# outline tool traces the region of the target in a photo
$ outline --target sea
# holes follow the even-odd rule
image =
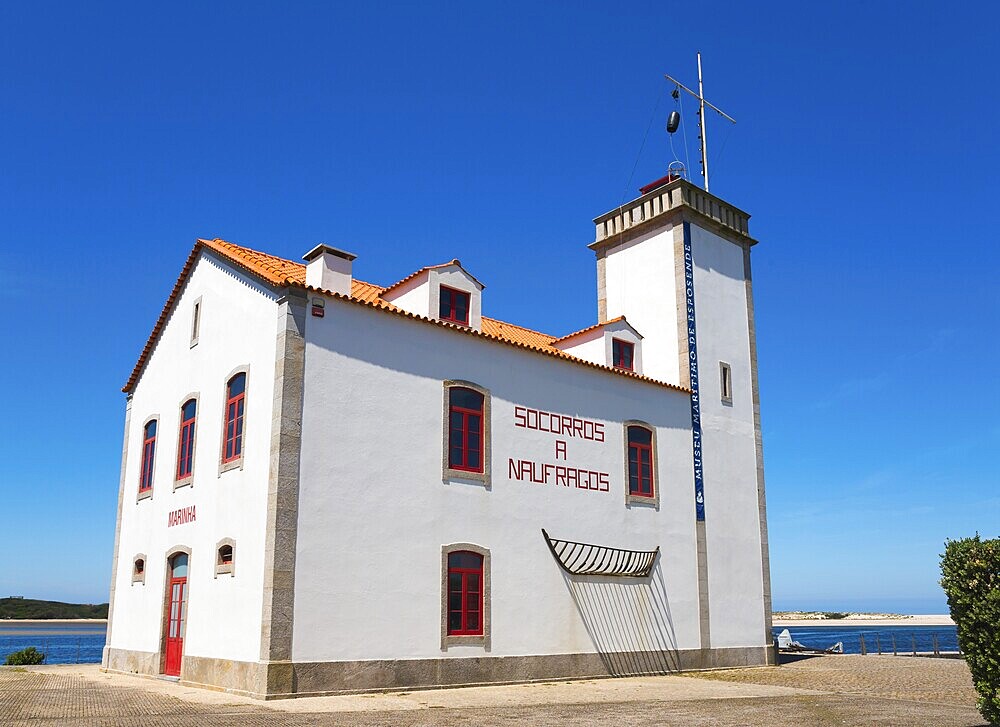
[[[789,630],[791,637],[808,648],[825,649],[839,642],[843,642],[844,654],[862,654],[862,639],[867,653],[899,654],[928,653],[935,651],[935,642],[939,652],[955,652],[959,650],[956,626],[929,626],[899,625],[889,626],[841,625],[830,623],[816,626],[776,626],[773,630],[775,638],[785,627]]]
[[[106,639],[107,627],[105,622],[83,623],[25,623],[9,620],[0,620],[0,664],[4,663],[9,654],[32,646],[45,655],[44,664],[100,663]]]
[[[792,638],[810,648],[824,649],[838,642],[843,642],[845,654],[860,654],[863,637],[867,653],[896,653],[933,652],[936,640],[938,650],[944,652],[958,652],[957,632],[955,626],[912,626],[904,625],[879,627],[826,624],[815,626],[788,627]],[[45,655],[45,664],[100,663],[107,630],[106,623],[21,623],[14,621],[0,621],[0,664],[9,653],[33,646]],[[773,635],[777,636],[784,627],[775,627]]]

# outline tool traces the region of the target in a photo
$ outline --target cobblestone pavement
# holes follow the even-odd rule
[[[691,677],[738,683],[779,686],[872,696],[893,699],[961,705],[975,705],[976,695],[969,670],[963,659],[950,659],[915,657],[840,655],[829,657],[801,657],[778,668],[753,668],[694,673]]]
[[[749,669],[701,674],[697,678],[672,676],[354,696],[290,700],[265,703],[161,681],[101,673],[94,667],[55,667],[25,670],[0,669],[0,726],[31,727],[99,725],[109,727],[214,725],[240,727],[317,725],[375,727],[432,727],[478,725],[584,726],[723,725],[930,725],[948,727],[981,725],[963,661],[865,657],[823,657],[774,668]]]

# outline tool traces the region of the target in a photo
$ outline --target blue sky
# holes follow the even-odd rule
[[[1000,57],[994,40],[1000,9],[991,3],[475,3],[366,5],[221,3],[164,5],[23,3],[0,6],[0,355],[8,415],[0,421],[0,500],[8,545],[0,550],[0,593],[93,602],[107,599],[125,396],[119,392],[195,238],[218,236],[296,259],[320,240],[358,252],[357,277],[388,283],[423,265],[457,257],[488,285],[487,314],[558,334],[589,325],[596,315],[591,218],[636,195],[638,186],[661,176],[671,156],[662,124],[673,103],[662,73],[695,83],[695,50],[703,51],[707,96],[739,121],[734,128],[710,117],[711,191],[753,214],[754,274],[774,596],[777,608],[877,608],[941,612],[937,560],[947,537],[1000,536],[1000,404],[995,367],[1000,354],[996,209]],[[697,160],[694,105],[684,99],[690,160]]]

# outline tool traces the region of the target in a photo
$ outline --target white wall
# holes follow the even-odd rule
[[[394,289],[383,294],[383,299],[408,312],[425,317],[437,317],[438,308],[432,308],[430,304],[430,293],[428,283],[428,272],[425,272],[411,279]]]
[[[610,365],[610,359],[607,349],[605,332],[603,328],[596,328],[586,333],[580,334],[565,342],[555,344],[560,350],[587,361],[604,365]]]
[[[605,273],[608,320],[624,314],[630,324],[643,336],[642,351],[642,373],[647,376],[671,383],[679,383],[677,308],[672,226],[665,226],[620,245],[607,247]]]
[[[753,412],[748,319],[742,247],[691,224],[700,391],[702,410],[705,504],[711,614],[712,647],[761,645],[765,630]],[[719,361],[731,364],[733,397],[731,405],[722,403]]]
[[[259,657],[263,583],[264,544],[277,321],[277,310],[272,295],[205,252],[195,266],[136,387],[132,402],[114,610],[108,645],[114,648],[154,652],[160,648],[166,573],[165,553],[176,544],[191,548],[188,615],[184,654],[255,662]],[[219,473],[226,380],[232,369],[249,365],[247,391],[243,469]],[[181,404],[192,391],[200,394],[193,471],[193,486],[173,490]],[[140,473],[143,422],[153,413],[159,416],[152,498],[136,502]],[[215,575],[215,544],[225,536],[235,539],[235,576]],[[197,521],[167,528],[168,512],[195,505]],[[192,302],[201,297],[200,343],[190,348]],[[147,555],[145,585],[131,583],[133,556],[139,552]]]
[[[432,658],[485,654],[482,647],[463,646],[441,651],[441,545],[468,541],[492,550],[492,656],[651,649],[699,647],[689,398],[682,393],[333,299],[323,319],[308,317],[293,650],[294,661]],[[492,391],[492,483],[489,489],[478,483],[442,480],[443,385],[445,379],[468,379]],[[609,492],[595,492],[509,479],[508,458],[555,463],[555,435],[514,427],[514,405],[601,421],[607,430],[604,444],[567,438],[568,465],[609,472]],[[566,578],[539,533],[544,526],[553,537],[638,549],[661,548],[661,559],[650,581]],[[625,505],[623,425],[626,419],[642,419],[657,427],[659,507]]]

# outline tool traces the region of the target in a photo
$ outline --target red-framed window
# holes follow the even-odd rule
[[[227,384],[226,395],[224,440],[222,462],[226,463],[239,459],[243,452],[243,438],[245,403],[246,373],[239,373],[232,377]]]
[[[194,439],[197,403],[195,399],[190,399],[181,406],[181,418],[178,447],[178,455],[175,479],[180,480],[192,475]]]
[[[482,393],[463,387],[454,386],[449,389],[449,468],[480,473],[484,472],[484,434],[483,421],[485,397]]]
[[[448,554],[448,614],[447,629],[448,635],[483,635],[483,594],[484,590],[483,573],[483,556],[469,551],[457,551]]]
[[[653,498],[654,494],[652,431],[645,427],[636,425],[628,426],[628,462],[629,494],[633,496]]]
[[[157,422],[155,419],[148,422],[144,428],[139,491],[144,492],[152,489],[153,475],[153,467],[155,456]]]
[[[439,319],[469,325],[470,293],[461,291],[441,285],[440,290],[440,300]]]
[[[612,344],[612,351],[613,367],[628,370],[634,370],[634,344],[620,339],[613,339]]]

